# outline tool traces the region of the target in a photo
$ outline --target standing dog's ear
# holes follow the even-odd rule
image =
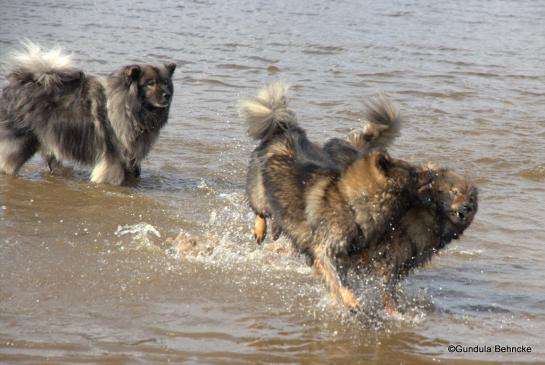
[[[125,67],[124,72],[126,79],[129,84],[139,79],[141,71],[141,69],[139,65],[131,65]]]
[[[176,68],[176,64],[174,63],[168,63],[164,65],[168,72],[169,73],[169,77],[173,77],[172,76]]]

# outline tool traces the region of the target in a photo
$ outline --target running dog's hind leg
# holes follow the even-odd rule
[[[274,241],[278,240],[278,239],[282,233],[282,229],[272,216],[269,217],[269,222],[271,227],[272,239]]]
[[[258,213],[256,215],[254,229],[253,233],[257,243],[260,244],[263,242],[266,236],[267,226],[266,219],[264,215]]]

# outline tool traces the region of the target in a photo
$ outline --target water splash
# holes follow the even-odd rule
[[[135,250],[143,247],[148,248],[152,248],[156,247],[153,241],[149,236],[153,236],[156,238],[161,238],[161,235],[157,229],[153,225],[143,222],[131,225],[118,226],[114,234],[118,237],[122,237],[128,235],[132,235],[132,242],[136,243]]]
[[[133,249],[154,250],[163,254],[170,259],[166,265],[172,264],[172,259],[182,265],[186,262],[200,263],[205,268],[224,271],[235,277],[257,277],[267,278],[262,285],[272,285],[281,292],[286,291],[293,293],[294,287],[307,312],[325,319],[335,317],[348,325],[352,323],[356,326],[364,325],[364,328],[381,330],[400,323],[419,323],[424,319],[429,311],[426,306],[418,303],[422,299],[406,294],[403,287],[398,288],[399,292],[401,314],[394,318],[386,313],[381,298],[381,282],[365,275],[351,274],[348,280],[363,305],[363,310],[359,313],[352,313],[336,304],[318,278],[310,280],[313,271],[297,253],[289,241],[284,236],[275,241],[268,239],[261,246],[255,243],[251,234],[251,226],[254,216],[247,206],[244,193],[240,191],[226,193],[212,190],[205,181],[199,184],[211,192],[211,199],[208,219],[193,226],[192,230],[180,229],[178,235],[171,237],[162,237],[157,228],[145,222],[119,226],[115,232],[117,237],[130,236]],[[286,305],[290,305],[293,299],[286,299]],[[246,286],[243,280],[238,285]],[[236,272],[244,272],[242,276]]]

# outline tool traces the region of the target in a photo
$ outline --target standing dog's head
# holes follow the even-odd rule
[[[173,63],[161,65],[132,65],[124,67],[122,71],[123,78],[128,86],[137,88],[137,93],[142,105],[148,108],[157,108],[161,109],[169,107],[172,98],[173,90],[172,76],[177,66]]]
[[[150,151],[159,134],[160,129],[167,123],[173,92],[172,76],[176,67],[176,64],[160,64],[156,65],[143,64],[125,66],[109,75],[103,82],[107,106],[108,119],[121,145],[120,149],[126,161],[133,161],[129,163],[136,166]]]

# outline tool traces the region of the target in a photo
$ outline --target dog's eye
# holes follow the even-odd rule
[[[146,86],[155,86],[156,82],[156,80],[149,80],[146,84]]]

